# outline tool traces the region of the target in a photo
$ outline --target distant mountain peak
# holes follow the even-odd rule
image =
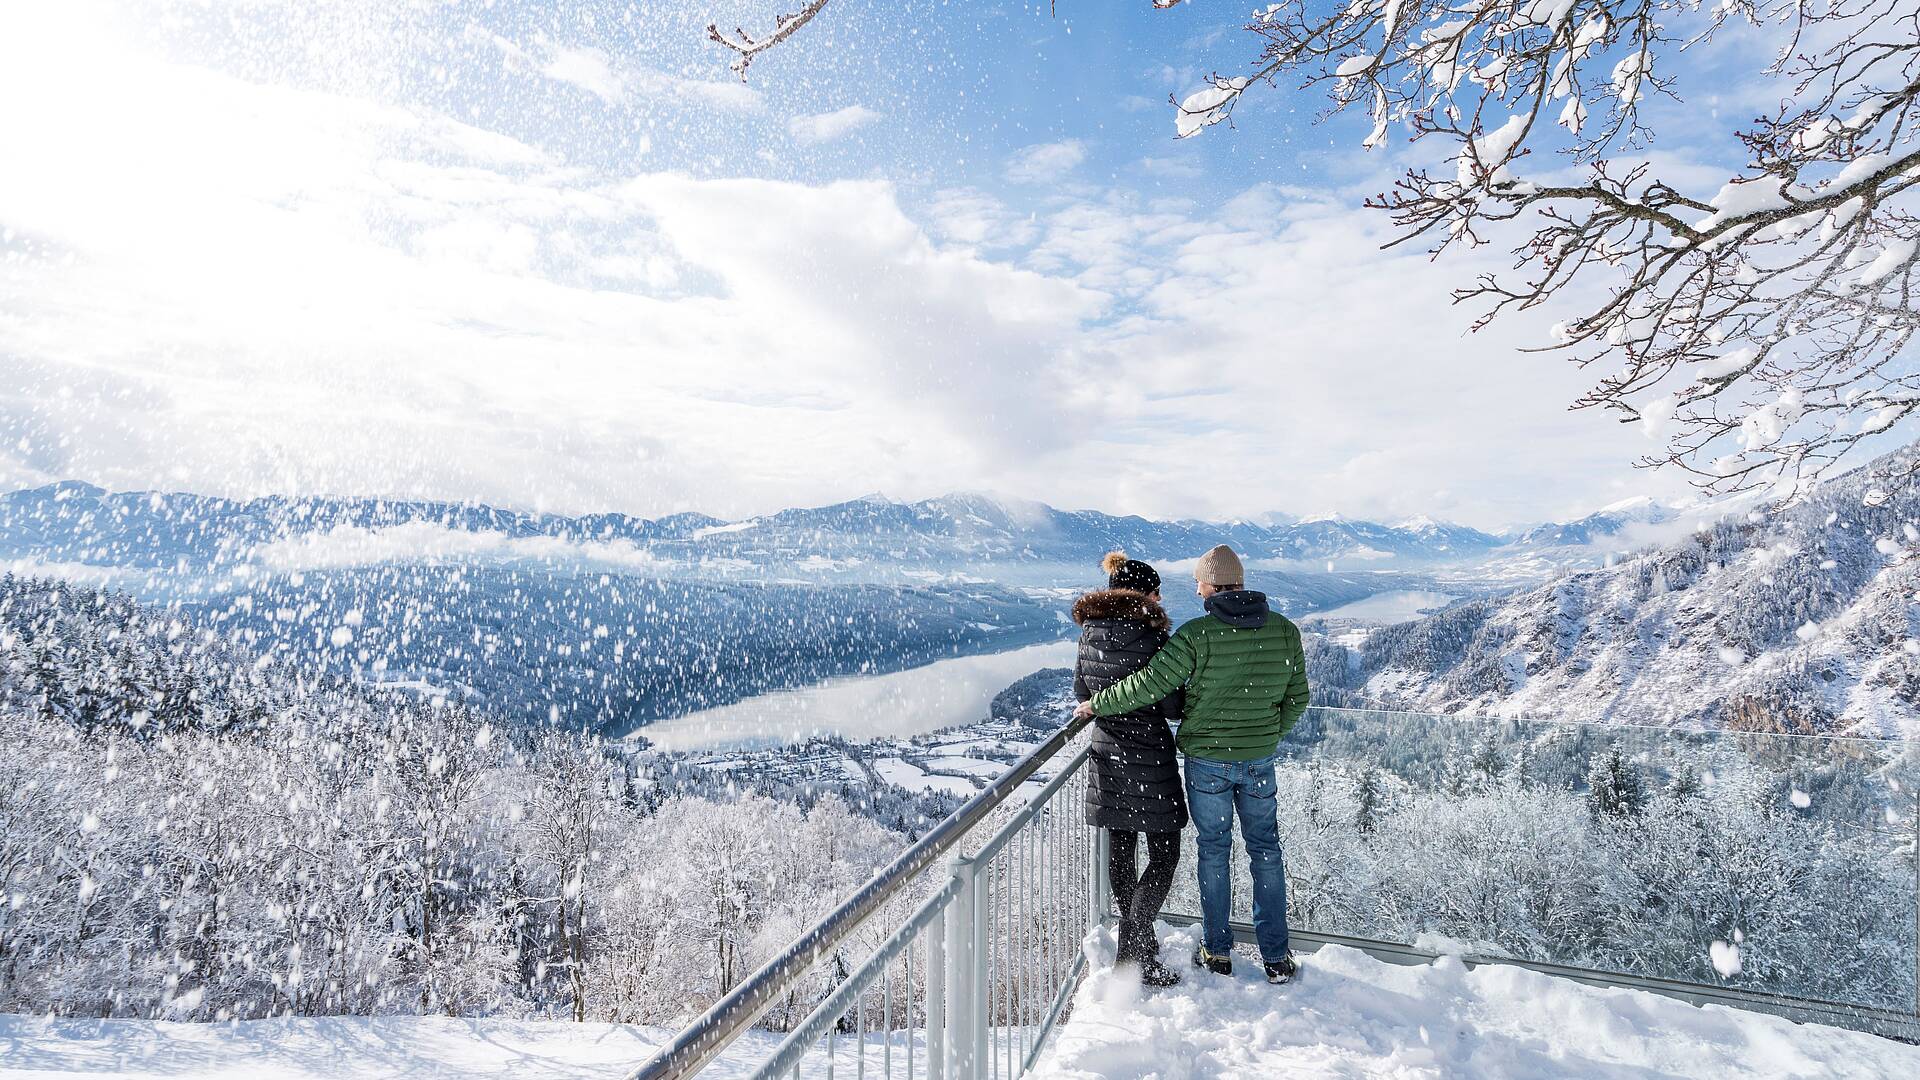
[[[49,496],[58,501],[74,498],[97,498],[106,495],[105,489],[83,481],[73,480],[62,480],[44,485],[36,489],[31,489],[31,493]]]
[[[1646,495],[1639,495],[1623,499],[1607,505],[1600,508],[1599,513],[1620,513],[1648,509],[1658,505],[1657,501],[1653,497]]]

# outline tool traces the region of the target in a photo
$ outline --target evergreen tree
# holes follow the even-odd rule
[[[1477,743],[1472,760],[1472,767],[1482,790],[1489,789],[1497,784],[1506,766],[1501,750],[1497,731],[1488,730]]]
[[[1645,786],[1637,766],[1623,756],[1617,747],[1610,747],[1605,753],[1594,757],[1587,775],[1589,808],[1595,817],[1637,817],[1644,807],[1646,799]]]
[[[1691,760],[1684,760],[1676,767],[1665,791],[1669,797],[1676,800],[1686,800],[1698,797],[1704,790],[1704,785],[1698,770]]]
[[[1364,835],[1374,833],[1381,808],[1382,794],[1379,770],[1370,766],[1361,773],[1356,788],[1356,803],[1355,822],[1357,830]]]

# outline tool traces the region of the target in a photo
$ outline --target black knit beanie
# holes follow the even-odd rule
[[[1108,554],[1103,558],[1102,566],[1108,573],[1108,587],[1114,589],[1125,589],[1150,595],[1161,587],[1161,577],[1152,566],[1144,562],[1128,558],[1125,553],[1116,551]]]

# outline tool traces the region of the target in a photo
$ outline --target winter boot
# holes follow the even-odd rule
[[[1232,976],[1232,960],[1231,953],[1217,954],[1210,953],[1203,944],[1197,946],[1193,954],[1193,966],[1204,968],[1217,975]]]
[[[1179,973],[1167,967],[1157,959],[1147,958],[1139,962],[1142,985],[1151,988],[1164,988],[1174,986],[1182,981]]]
[[[1264,963],[1265,973],[1269,984],[1280,985],[1288,983],[1293,980],[1297,973],[1297,967],[1291,953],[1287,953],[1280,961]]]

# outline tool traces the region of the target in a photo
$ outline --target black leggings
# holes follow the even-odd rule
[[[1119,960],[1149,960],[1157,956],[1158,946],[1153,923],[1171,887],[1180,856],[1180,832],[1147,833],[1148,863],[1143,873],[1137,867],[1138,831],[1109,830],[1108,880],[1120,917],[1119,940]]]

